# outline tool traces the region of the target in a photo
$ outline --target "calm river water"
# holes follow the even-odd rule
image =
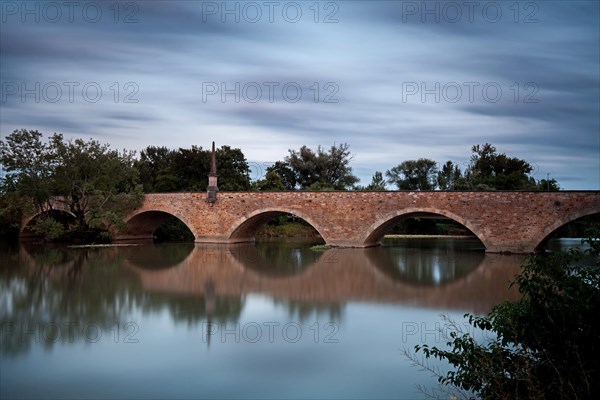
[[[85,248],[44,248],[31,244],[0,250],[0,318],[2,325],[0,353],[0,398],[392,398],[411,399],[424,397],[416,386],[433,387],[437,380],[413,365],[401,352],[423,343],[443,345],[446,340],[439,334],[450,326],[439,315],[454,319],[465,331],[463,313],[483,314],[501,300],[516,298],[516,289],[507,290],[508,281],[518,272],[524,256],[485,255],[478,241],[467,238],[387,239],[384,246],[378,248],[311,250],[311,243],[283,241],[231,246],[175,244]],[[579,243],[567,240],[551,243],[555,249]]]

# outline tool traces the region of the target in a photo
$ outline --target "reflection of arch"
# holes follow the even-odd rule
[[[427,239],[431,244],[424,247],[419,239],[419,246],[414,247],[405,245],[400,247],[388,249],[381,247],[372,247],[365,250],[365,254],[375,268],[393,281],[406,283],[411,285],[426,286],[440,286],[449,284],[470,274],[479,267],[485,257],[485,252],[469,250],[469,242],[480,242],[475,238],[464,238],[458,239],[451,238],[438,241],[434,239]]]
[[[145,238],[152,239],[154,233],[159,226],[170,219],[174,217],[178,219],[185,224],[188,229],[195,235],[188,221],[182,216],[163,211],[155,210],[143,211],[132,216],[125,221],[126,226],[124,235],[119,235],[119,239],[126,239],[130,238],[134,239]]]
[[[315,251],[305,245],[296,245],[292,242],[265,242],[258,244],[244,243],[230,247],[229,252],[234,258],[243,268],[255,271],[262,277],[268,277],[275,278],[296,276],[301,274],[317,263],[323,254],[321,251]]]
[[[233,228],[228,231],[225,236],[229,239],[230,242],[243,242],[254,241],[256,234],[262,225],[275,218],[282,215],[289,214],[294,215],[302,219],[312,226],[327,243],[327,241],[320,227],[308,216],[301,211],[278,207],[280,208],[268,208],[257,210],[240,218],[232,224]]]
[[[137,267],[144,270],[155,270],[171,268],[178,265],[189,256],[194,248],[194,243],[181,243],[174,246],[169,244],[154,245],[128,246],[121,250],[125,255],[128,262]]]
[[[562,227],[572,222],[585,217],[589,217],[597,215],[600,215],[600,208],[596,211],[577,211],[567,216],[562,218],[547,226],[533,241],[536,250],[540,250],[551,236],[555,232]]]
[[[377,245],[381,240],[387,231],[404,219],[413,217],[438,215],[439,216],[449,218],[459,223],[468,229],[488,248],[489,246],[483,233],[474,228],[471,223],[460,216],[448,211],[433,208],[423,207],[418,208],[409,208],[390,213],[380,218],[373,224],[369,228],[362,242],[364,246],[370,246]]]
[[[76,219],[75,215],[68,211],[57,209],[50,209],[34,215],[27,219],[24,223],[20,233],[20,237],[37,236],[37,235],[32,229],[37,220],[43,217],[49,217],[63,224],[66,229],[70,223],[74,223]]]

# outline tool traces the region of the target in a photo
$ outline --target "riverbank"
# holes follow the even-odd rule
[[[292,222],[279,225],[272,225],[266,224],[260,228],[256,235],[257,237],[268,238],[283,237],[290,238],[320,238],[319,233],[315,229],[308,225],[297,222]]]
[[[456,235],[430,234],[387,234],[383,236],[385,237],[383,238],[467,238],[474,237],[474,235]]]

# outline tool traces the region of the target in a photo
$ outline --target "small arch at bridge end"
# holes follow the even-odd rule
[[[38,214],[30,218],[24,225],[20,230],[19,234],[19,238],[23,239],[34,238],[38,238],[41,236],[35,232],[33,228],[37,221],[41,218],[50,218],[61,223],[65,229],[66,232],[70,224],[75,222],[75,216],[69,212],[63,210],[51,209]]]
[[[183,221],[176,216],[167,212],[159,211],[146,211],[135,215],[126,221],[126,227],[115,235],[115,240],[119,241],[142,240],[154,240],[156,230],[164,223],[175,218],[182,222],[189,230],[189,226]]]

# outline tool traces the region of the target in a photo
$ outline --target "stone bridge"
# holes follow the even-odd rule
[[[340,247],[366,247],[377,245],[388,230],[405,218],[435,216],[449,218],[463,225],[479,238],[488,252],[528,253],[534,251],[558,228],[576,219],[600,213],[600,191],[523,192],[519,191],[467,192],[445,191],[319,192],[298,191],[294,192],[220,192],[214,202],[208,203],[206,193],[147,194],[142,206],[126,218],[127,230],[118,234],[117,239],[150,239],[159,225],[173,215],[188,226],[198,243],[234,243],[254,241],[258,229],[265,223],[278,215],[291,214],[303,219],[315,228],[328,245]]]

